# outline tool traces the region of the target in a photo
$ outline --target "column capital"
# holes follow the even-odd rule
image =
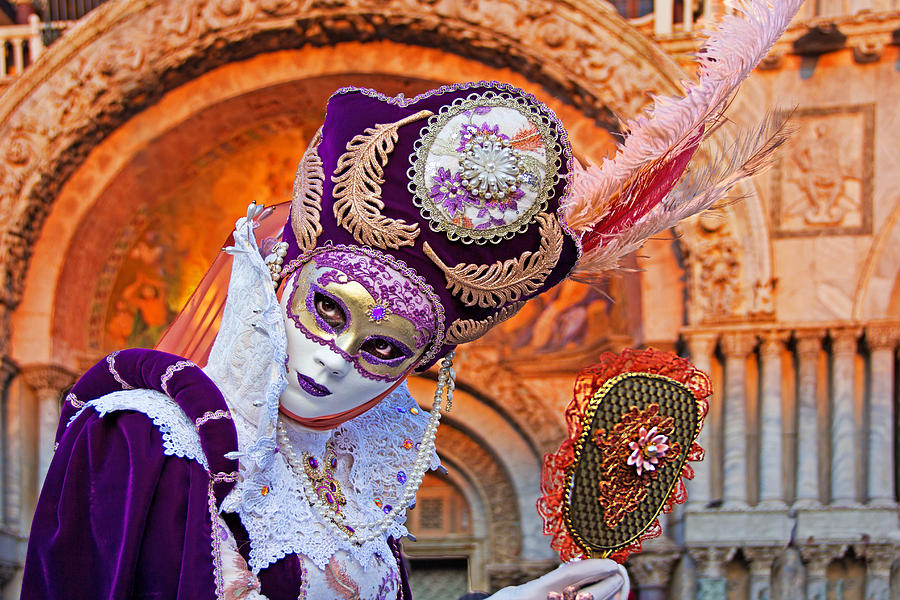
[[[827,567],[831,561],[844,555],[846,548],[838,545],[826,544],[821,544],[817,545],[805,545],[799,549],[803,559],[807,566],[808,572],[812,575],[824,577]]]
[[[20,370],[17,364],[11,359],[5,356],[0,357],[0,392],[2,392],[9,384],[13,378],[18,374]]]
[[[862,333],[862,328],[843,328],[839,329],[834,329],[829,331],[832,347],[834,354],[855,354],[858,347],[859,338]]]
[[[23,379],[28,386],[38,394],[49,392],[58,393],[63,389],[74,382],[76,378],[75,374],[62,366],[49,364],[39,364],[22,367],[21,371]]]
[[[687,548],[688,553],[697,565],[699,574],[703,577],[710,578],[719,578],[725,576],[725,565],[732,558],[736,552],[737,548],[716,546],[700,547],[695,546]]]
[[[900,552],[900,547],[890,544],[857,544],[854,548],[858,556],[863,557],[867,563],[867,570],[877,575],[885,577],[890,577],[892,565]]]
[[[719,334],[715,332],[699,332],[686,335],[688,346],[693,359],[696,354],[703,354],[708,355],[712,353],[719,339]]]
[[[665,589],[668,585],[673,565],[679,557],[678,551],[658,553],[654,552],[648,553],[642,551],[640,554],[634,555],[628,561],[629,569],[641,587],[652,587]]]
[[[865,328],[865,337],[868,348],[873,351],[880,350],[893,350],[896,346],[899,339],[900,341],[900,326],[869,326]]]
[[[763,356],[773,356],[780,355],[785,343],[790,339],[790,332],[778,330],[764,331],[760,336],[760,349]]]
[[[809,329],[805,330],[799,330],[794,332],[794,337],[797,344],[797,351],[799,355],[804,356],[802,355],[818,354],[821,349],[822,340],[826,333],[824,329]]]
[[[722,335],[722,350],[727,357],[746,357],[753,349],[757,343],[757,339],[754,334],[746,332],[730,332]]]
[[[745,557],[750,563],[750,567],[751,573],[762,574],[769,574],[775,560],[779,555],[781,551],[781,547],[755,547],[754,546],[741,548]]]

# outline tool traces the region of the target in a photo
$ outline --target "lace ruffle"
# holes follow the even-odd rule
[[[336,473],[348,502],[342,510],[350,523],[370,523],[382,517],[385,510],[399,502],[406,475],[412,468],[416,455],[416,447],[427,424],[428,414],[419,408],[403,384],[375,408],[329,432],[308,432],[288,429],[294,453],[308,452],[319,459],[323,456],[327,439],[332,438],[339,465]],[[340,551],[367,570],[393,558],[386,537],[398,539],[406,535],[405,516],[396,520],[382,538],[358,545],[340,538],[306,500],[307,492],[280,453],[276,453],[272,466],[265,471],[266,476],[248,475],[242,470],[242,479],[223,504],[223,511],[238,512],[251,539],[250,566],[255,573],[292,552],[307,558],[320,569],[324,569],[334,555]],[[236,422],[241,447],[253,442],[253,424],[242,416]],[[440,466],[437,454],[431,456],[431,469]],[[264,496],[259,493],[263,486],[269,488]]]
[[[208,470],[209,466],[198,435],[193,423],[176,403],[166,395],[154,390],[142,389],[131,389],[108,394],[88,402],[69,420],[68,427],[84,410],[95,409],[101,418],[112,411],[133,410],[147,415],[162,434],[164,454],[195,460]]]

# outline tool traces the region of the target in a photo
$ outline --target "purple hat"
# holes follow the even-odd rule
[[[514,315],[526,301],[562,281],[574,267],[580,251],[576,239],[559,215],[567,194],[572,155],[565,130],[553,112],[528,93],[496,81],[447,85],[410,99],[400,96],[389,98],[369,89],[343,88],[330,97],[324,123],[304,155],[295,178],[291,215],[282,240],[288,244],[285,275],[314,255],[338,249],[355,251],[400,269],[435,302],[435,312],[443,321],[420,366],[424,369],[459,344],[479,338],[493,326]]]

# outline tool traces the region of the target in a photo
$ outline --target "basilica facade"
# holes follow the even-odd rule
[[[900,47],[900,4],[895,0],[811,0],[734,99],[726,120],[750,126],[771,111],[790,111],[795,132],[773,169],[738,188],[728,202],[646,244],[622,274],[593,289],[570,281],[527,304],[517,316],[457,353],[458,391],[437,439],[446,472],[427,477],[409,521],[418,541],[406,543],[417,598],[456,598],[468,588],[490,591],[543,574],[557,563],[536,511],[542,456],[559,447],[575,374],[604,352],[646,346],[677,352],[711,375],[715,391],[700,442],[708,450],[688,488],[688,503],[663,519],[664,533],[627,562],[638,600],[884,600],[900,597],[900,526],[897,475],[898,347],[900,343]],[[294,169],[334,90],[351,84],[409,96],[446,83],[473,80],[504,80],[539,96],[566,124],[577,159],[597,163],[613,151],[624,120],[640,113],[655,95],[678,94],[691,72],[704,25],[729,8],[719,0],[608,3],[601,0],[116,0],[104,3],[0,2],[7,25],[0,24],[0,484],[0,580],[5,598],[16,598],[31,516],[52,453],[61,395],[83,371],[118,347],[152,347],[185,302],[250,200],[270,204],[289,200]],[[727,123],[703,153],[706,160],[722,160],[734,140]],[[423,404],[433,394],[434,378],[427,374],[409,383]]]

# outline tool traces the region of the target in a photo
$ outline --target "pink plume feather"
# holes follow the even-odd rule
[[[735,146],[743,162],[728,161],[725,170],[708,169],[688,187],[678,183],[701,141],[716,129],[737,87],[766,55],[785,30],[803,0],[774,0],[771,6],[766,0],[738,0],[730,5],[735,14],[727,14],[707,33],[708,39],[698,54],[699,79],[686,85],[684,97],[656,97],[652,108],[645,114],[624,124],[628,132],[614,159],[604,159],[600,166],[575,167],[570,197],[562,209],[569,226],[581,235],[585,252],[572,277],[581,280],[595,280],[605,271],[617,268],[620,258],[640,247],[647,238],[714,203],[742,178],[760,171],[769,161],[767,156],[783,143],[784,122],[773,129],[771,120],[744,141],[752,147],[744,151]],[[776,143],[759,137],[767,131],[780,140]],[[698,182],[711,187],[705,190],[697,188]]]

